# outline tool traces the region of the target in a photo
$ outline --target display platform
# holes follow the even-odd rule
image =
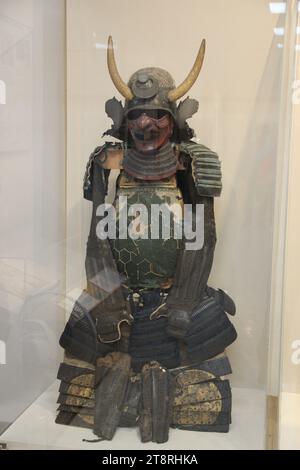
[[[281,395],[281,400],[280,407],[281,411],[280,416],[280,427],[279,444],[281,450],[300,450],[300,424],[299,420],[300,400],[300,394],[296,393],[291,393],[283,392]]]
[[[81,439],[96,439],[91,430],[81,428],[59,425],[54,422],[57,408],[56,401],[58,393],[59,382],[55,382],[52,386],[41,395],[0,437],[0,441],[7,443],[9,449],[13,450],[32,449],[58,450],[63,449],[120,450],[124,449],[145,450],[158,449],[179,450],[183,449],[212,450],[223,450],[264,449],[265,445],[265,391],[242,388],[233,388],[233,421],[229,434],[190,432],[172,429],[170,431],[170,437],[167,443],[158,445],[154,443],[141,444],[138,434],[138,429],[120,428],[112,441],[107,441],[96,443],[86,443]]]

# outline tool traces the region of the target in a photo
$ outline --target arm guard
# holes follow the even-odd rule
[[[194,204],[204,204],[204,244],[201,250],[189,250],[185,249],[181,254],[178,261],[173,286],[168,297],[167,302],[168,316],[169,318],[167,332],[172,336],[180,338],[184,337],[188,329],[190,322],[190,317],[193,310],[201,300],[205,290],[212,265],[216,240],[216,235],[213,200],[213,196],[219,196],[222,187],[221,178],[220,163],[216,154],[205,147],[201,145],[190,142],[181,145],[182,151],[191,158],[191,164],[190,171],[186,174],[188,193],[188,199]]]

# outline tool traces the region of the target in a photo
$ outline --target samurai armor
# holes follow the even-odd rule
[[[126,396],[130,373],[130,356],[123,353],[115,352],[103,358],[98,359],[96,369],[96,376],[98,368],[100,372],[97,378],[101,377],[95,391],[95,420],[93,432],[100,438],[110,440],[112,439],[119,424],[124,403]]]
[[[142,442],[150,442],[163,443],[168,440],[169,428],[171,416],[170,415],[171,407],[170,390],[167,370],[163,368],[157,363],[153,362],[144,366],[142,372],[142,394],[139,424],[140,433]]]
[[[60,345],[76,358],[65,358],[58,371],[58,377],[61,381],[57,422],[89,427],[102,439],[112,439],[118,426],[139,426],[142,442],[167,442],[170,425],[187,430],[226,432],[231,421],[231,393],[229,381],[221,378],[232,372],[227,356],[215,357],[236,339],[236,331],[227,315],[236,313],[234,303],[225,292],[207,286],[213,261],[216,238],[214,198],[220,195],[222,188],[221,164],[218,155],[207,147],[191,140],[194,134],[187,121],[198,109],[198,102],[188,97],[176,104],[188,92],[200,73],[205,53],[205,40],[201,45],[192,70],[178,87],[169,73],[161,68],[147,67],[136,71],[126,83],[118,73],[111,36],[107,48],[108,70],[115,86],[125,99],[124,105],[114,98],[106,102],[105,111],[114,123],[105,134],[119,139],[121,143],[108,142],[94,150],[88,162],[84,179],[84,197],[92,202],[92,214],[85,261],[87,285],[75,304],[69,320],[60,339]],[[107,221],[102,209],[109,191],[115,189],[113,230],[102,230]],[[148,211],[159,205],[161,213],[156,219],[132,220],[138,203]],[[112,169],[121,170],[114,188],[108,184]],[[204,206],[204,232],[197,225],[199,218],[198,204]],[[189,226],[183,237],[177,237],[177,229],[185,228],[186,221]],[[166,237],[165,215],[172,224]],[[194,217],[185,217],[188,204]],[[148,238],[150,225],[155,229]],[[192,231],[195,235],[192,241],[189,235]]]

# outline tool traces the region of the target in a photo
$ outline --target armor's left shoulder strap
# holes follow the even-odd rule
[[[199,195],[204,196],[216,197],[220,195],[222,188],[222,182],[221,163],[217,154],[204,145],[196,143],[192,141],[182,142],[180,146],[180,150],[191,157],[192,163],[192,170],[196,188]]]

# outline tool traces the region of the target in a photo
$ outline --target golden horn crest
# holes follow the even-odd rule
[[[188,92],[197,79],[200,73],[202,66],[205,54],[205,50],[206,44],[205,39],[203,39],[193,66],[190,72],[184,81],[177,87],[169,92],[168,97],[169,101],[175,101],[180,98]]]
[[[131,90],[125,82],[124,82],[119,74],[116,64],[114,54],[114,50],[112,38],[110,35],[108,39],[107,56],[107,63],[110,76],[115,86],[122,96],[128,100],[130,100],[133,98],[133,94]]]

